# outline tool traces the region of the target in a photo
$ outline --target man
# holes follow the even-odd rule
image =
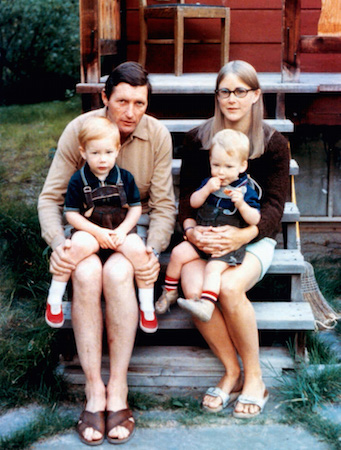
[[[79,263],[77,269],[66,256],[64,251],[71,246],[71,241],[65,238],[62,216],[62,209],[68,182],[72,174],[82,166],[83,162],[78,149],[78,133],[83,120],[92,115],[101,115],[116,123],[119,128],[122,146],[117,161],[118,165],[132,173],[140,191],[143,213],[140,230],[145,233],[149,262],[143,270],[136,272],[135,276],[151,283],[156,282],[159,272],[158,254],[168,246],[175,222],[175,206],[171,170],[172,146],[170,134],[163,125],[146,113],[151,88],[146,73],[138,63],[126,62],[117,67],[108,78],[102,97],[105,108],[83,114],[69,123],[60,137],[57,150],[38,202],[39,218],[43,237],[53,250],[50,262],[50,270],[54,275],[72,271],[73,292],[72,309],[72,319],[78,354],[86,379],[85,390],[87,403],[78,426],[80,440],[91,445],[99,445],[103,440],[105,427],[103,410],[107,412],[107,438],[115,443],[122,443],[130,439],[134,431],[134,421],[127,404],[127,372],[133,348],[138,319],[138,310],[134,287],[134,274],[132,266],[120,253],[114,253],[103,263],[96,254]],[[106,302],[106,324],[110,363],[110,375],[107,387],[102,382],[101,371],[103,319],[101,309],[101,297],[102,291]]]

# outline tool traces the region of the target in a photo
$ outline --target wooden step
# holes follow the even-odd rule
[[[157,393],[167,393],[168,390],[189,388],[196,389],[204,389],[210,386],[214,386],[224,373],[223,366],[210,350],[197,347],[183,346],[149,346],[145,347],[135,347],[130,363],[128,374],[129,389]],[[291,370],[296,367],[286,348],[282,347],[260,347],[260,358],[264,381],[268,387],[276,384],[276,376],[280,375],[284,370]],[[58,369],[66,376],[68,381],[74,384],[85,384],[85,378],[76,356],[72,362],[62,361]],[[109,358],[104,355],[102,361],[102,380],[107,384],[109,377]]]
[[[313,314],[310,305],[305,302],[268,302],[258,301],[252,303],[256,314],[257,326],[259,330],[278,330],[303,331],[314,330],[315,323]],[[159,329],[163,330],[190,329],[196,328],[194,327],[190,314],[180,308],[176,305],[171,307],[170,311],[163,315],[158,317]]]
[[[258,301],[252,303],[256,314],[257,326],[259,330],[302,331],[314,330],[315,323],[313,314],[309,303],[303,302],[267,302]],[[170,311],[163,315],[158,317],[159,325],[159,330],[170,330],[191,329],[195,328],[191,319],[191,315],[174,304]],[[65,323],[63,328],[71,328],[71,302],[63,302],[63,308],[65,319]]]
[[[203,123],[206,119],[160,119],[160,122],[164,124],[168,130],[172,133],[177,132],[181,133],[185,133],[198,126]],[[288,119],[266,119],[265,122],[278,131],[284,133],[290,133],[294,131],[294,125],[292,121]]]
[[[300,212],[296,204],[295,204],[291,202],[286,202],[282,218],[282,222],[289,223],[298,222],[300,219]]]
[[[295,249],[290,250],[286,249],[275,249],[274,256],[270,267],[267,273],[269,274],[288,275],[300,274],[304,273],[305,269],[304,259],[302,254],[299,250]],[[169,263],[170,253],[164,252],[160,255],[160,259],[159,259],[161,266],[165,266]]]
[[[267,273],[270,274],[300,274],[304,273],[305,269],[304,259],[302,254],[299,250],[293,249],[294,250],[280,249],[275,249],[274,256],[271,265]]]
[[[175,157],[172,161],[172,173],[173,177],[178,177],[180,174],[181,167],[182,163],[182,159],[175,159]],[[291,159],[290,162],[289,175],[293,175],[295,176],[299,174],[299,167],[297,162],[293,159]],[[180,182],[176,183],[179,184],[179,183]]]
[[[317,94],[320,92],[341,92],[341,84],[339,74],[326,72],[320,73],[301,73],[299,82],[282,82],[280,72],[262,72],[258,74],[260,83],[263,93],[280,93],[303,94]],[[153,94],[214,94],[217,73],[186,73],[179,77],[169,73],[163,74],[149,74]],[[86,83],[78,83],[76,86],[76,92],[80,94],[89,93],[91,94],[100,93],[103,89],[108,75],[101,77],[100,82]]]

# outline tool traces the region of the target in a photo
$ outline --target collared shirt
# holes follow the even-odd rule
[[[86,209],[86,202],[85,195],[83,190],[85,185],[80,170],[71,177],[68,187],[65,199],[64,211],[76,211],[83,215]],[[141,205],[139,192],[131,173],[123,169],[120,169],[120,175],[127,198],[127,202],[130,207]],[[104,182],[102,182],[93,174],[87,162],[84,168],[84,174],[89,187],[90,186],[92,190],[105,185],[115,185],[118,181],[118,166],[116,165],[112,168]],[[107,198],[104,200],[95,202],[98,206],[102,205],[113,206],[121,206],[120,198],[114,197]]]
[[[144,213],[148,213],[150,217],[147,245],[160,252],[168,246],[175,224],[175,203],[171,170],[172,164],[172,140],[169,132],[157,119],[145,114],[134,131],[123,144],[117,159],[118,166],[131,172],[139,189]],[[42,232],[42,236],[53,249],[65,240],[64,235],[62,216],[63,205],[68,183],[72,175],[81,168],[84,163],[79,151],[78,134],[83,123],[89,116],[106,116],[106,107],[80,115],[67,125],[59,140],[57,149],[38,202],[39,218]]]

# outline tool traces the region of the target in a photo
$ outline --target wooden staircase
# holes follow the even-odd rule
[[[282,219],[283,229],[283,247],[275,250],[275,255],[264,282],[270,281],[278,292],[263,299],[261,294],[253,298],[253,289],[250,293],[255,311],[261,342],[260,356],[263,372],[267,385],[274,385],[276,377],[284,370],[292,370],[295,366],[295,360],[289,352],[286,342],[291,337],[295,357],[305,357],[305,332],[314,329],[315,324],[313,315],[309,304],[303,301],[301,290],[301,275],[305,269],[303,256],[296,245],[295,226],[300,217],[298,207],[287,201]],[[136,343],[130,365],[128,376],[129,388],[154,392],[164,392],[185,389],[203,389],[216,383],[223,373],[223,367],[219,361],[212,353],[194,326],[190,315],[174,305],[169,312],[159,318],[159,330],[154,335],[146,335],[138,330]],[[154,95],[204,94],[213,93],[215,74],[194,74],[189,83],[189,76],[178,77],[167,75],[152,75],[151,79]],[[201,123],[205,119],[182,117],[162,117],[162,121],[173,135],[184,133]],[[83,384],[85,380],[77,356],[70,360],[61,362],[61,368],[72,383]],[[294,131],[293,122],[282,117],[267,120],[274,128],[283,133],[290,133]],[[162,269],[156,288],[156,299],[160,293],[166,267],[171,253],[169,249],[159,257]],[[181,160],[173,159],[173,177],[176,194],[178,191]],[[63,305],[66,320],[64,328],[71,329],[71,303],[66,301]],[[271,83],[268,78],[262,78],[267,92],[280,92],[275,82]],[[105,383],[109,375],[109,364],[108,357],[103,355],[102,374]],[[290,175],[297,175],[299,170],[295,161],[291,161]],[[93,85],[94,92],[99,92],[101,85]],[[82,92],[82,87],[78,85],[78,91]],[[201,83],[201,90],[196,89]]]

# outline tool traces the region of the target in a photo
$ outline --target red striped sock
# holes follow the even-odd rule
[[[210,291],[203,291],[201,297],[201,299],[206,300],[208,300],[214,303],[216,303],[218,298],[218,294],[214,292]]]
[[[170,277],[166,275],[165,280],[165,289],[168,291],[173,291],[177,289],[179,281],[179,279],[175,279]]]

